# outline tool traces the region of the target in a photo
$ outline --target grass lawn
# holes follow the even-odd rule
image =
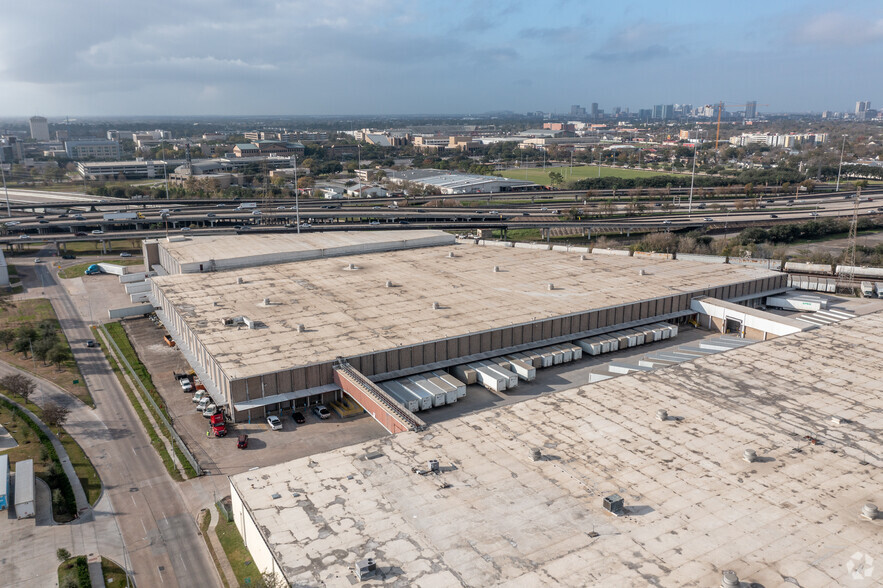
[[[84,276],[86,268],[96,262],[85,262],[72,265],[59,270],[58,277],[65,279]],[[139,265],[143,264],[142,258],[122,258],[116,259],[101,260],[100,262],[116,265],[125,266]]]
[[[71,393],[88,405],[94,407],[94,402],[86,386],[76,363],[73,359],[59,366],[46,365],[40,360],[35,361],[32,357],[6,350],[6,346],[0,345],[0,358],[15,366],[48,380]],[[35,326],[44,320],[51,320],[55,322],[59,342],[70,348],[70,344],[62,331],[50,302],[46,299],[28,299],[24,300],[11,301],[0,307],[0,329],[12,329],[29,324]]]
[[[123,568],[111,560],[104,557],[102,557],[102,570],[104,577],[106,586],[118,587],[126,585],[126,573]]]
[[[102,487],[100,478],[92,463],[80,446],[62,427],[50,427],[53,433],[58,437],[66,451],[74,468],[90,504],[94,505],[100,497]],[[0,424],[10,427],[6,424],[15,420],[17,433],[10,432],[19,443],[19,447],[9,450],[10,461],[33,458],[35,462],[35,471],[39,472],[46,471],[51,464],[48,458],[43,463],[40,450],[41,446],[36,434],[7,408],[0,406]],[[20,397],[5,393],[10,398],[22,405],[35,414],[42,419],[42,409],[31,402],[26,402]],[[39,390],[33,394],[39,398]],[[19,440],[19,434],[23,436],[23,440]]]
[[[74,241],[65,243],[65,250],[72,253],[95,254],[100,254],[101,250],[99,241]],[[137,239],[122,239],[120,240],[113,240],[106,244],[111,250],[117,254],[124,251],[141,254],[142,250],[141,245],[141,240]]]
[[[599,178],[599,167],[583,165],[573,167],[572,172],[570,167],[548,167],[544,170],[540,168],[510,169],[500,172],[502,176],[512,179],[532,181],[541,185],[551,185],[549,173],[557,170],[564,178],[565,182],[572,180],[576,181],[587,178]],[[644,177],[663,175],[672,175],[670,172],[619,168],[601,166],[601,172],[600,177],[617,177],[621,178]]]
[[[219,573],[222,583],[225,588],[229,588],[225,573],[221,572],[221,566],[219,558],[214,548],[213,544],[208,535],[208,530],[211,520],[211,510],[203,510],[199,516],[199,529],[203,536],[206,545],[214,562],[215,566],[219,571]]]
[[[218,509],[220,519],[216,527],[215,531],[240,586],[256,583],[262,574],[255,566],[248,550],[245,546],[241,536],[235,524],[227,521],[223,513]]]
[[[88,564],[85,556],[75,556],[62,562],[58,567],[58,586],[66,586],[65,582],[73,581],[72,585],[82,587],[83,585],[80,581],[80,575],[82,575],[84,580],[88,578]],[[87,585],[91,586],[91,583]]]

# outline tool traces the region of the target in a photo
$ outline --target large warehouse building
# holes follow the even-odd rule
[[[880,379],[883,368],[883,315],[876,313],[651,372],[628,375],[435,424],[422,432],[406,432],[230,477],[233,516],[258,569],[272,572],[294,586],[348,587],[358,583],[360,569],[372,584],[398,586],[555,586],[678,587],[879,586],[883,577],[883,523],[875,506],[883,502],[883,446],[879,435],[883,410]],[[439,473],[429,472],[428,460],[439,460]],[[656,410],[665,408],[672,417],[658,420]]]
[[[378,381],[604,333],[627,327],[680,319],[695,314],[690,305],[700,295],[739,303],[758,299],[786,288],[786,275],[763,269],[685,261],[581,254],[574,252],[457,244],[452,236],[435,230],[298,236],[258,235],[196,238],[144,245],[169,274],[152,279],[151,302],[214,398],[236,420],[264,417],[265,413],[337,399],[342,386],[336,370],[339,357],[347,360],[351,369]]]

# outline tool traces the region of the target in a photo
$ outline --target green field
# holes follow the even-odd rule
[[[548,174],[553,171],[558,171],[564,178],[565,182],[599,177],[599,166],[573,166],[572,171],[570,167],[548,167],[544,170],[540,168],[510,169],[499,172],[503,176],[511,179],[532,181],[541,185],[552,185]],[[642,170],[618,168],[601,166],[600,177],[617,177],[621,178],[646,177],[660,175],[672,175],[663,171]]]

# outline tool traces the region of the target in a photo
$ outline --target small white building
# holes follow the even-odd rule
[[[347,188],[347,194],[353,197],[360,198],[368,198],[383,197],[387,196],[387,192],[383,187],[372,185],[357,185],[359,184]]]

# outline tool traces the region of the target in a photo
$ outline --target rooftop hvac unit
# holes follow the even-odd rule
[[[364,580],[372,576],[376,573],[376,561],[372,558],[367,558],[357,562],[356,567],[357,574],[360,581]]]
[[[617,493],[603,498],[603,505],[604,509],[618,516],[624,514],[624,500]]]
[[[247,317],[242,317],[242,320],[245,325],[250,329],[255,329],[256,327],[255,321],[252,320]]]

